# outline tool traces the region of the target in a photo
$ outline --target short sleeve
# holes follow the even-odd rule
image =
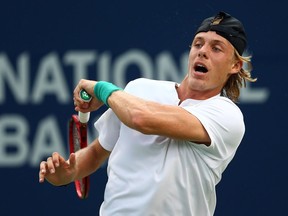
[[[98,138],[100,143],[103,148],[109,151],[112,151],[119,137],[120,125],[121,123],[118,118],[112,110],[113,109],[109,109],[104,113],[103,113],[99,119],[95,122],[94,126],[98,132],[99,133],[99,137]]]
[[[209,135],[211,140],[211,145],[207,147],[206,145],[193,144],[196,149],[201,156],[211,168],[216,168],[226,160],[227,164],[233,158],[236,151],[244,135],[245,127],[242,113],[238,107],[234,103],[228,99],[223,97],[218,97],[213,99],[201,102],[194,106],[184,106],[183,108],[192,114],[197,117],[204,127]]]

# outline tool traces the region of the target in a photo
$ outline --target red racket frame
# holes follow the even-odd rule
[[[75,151],[74,142],[74,138],[73,131],[74,133],[73,127],[75,124],[77,131],[77,137],[79,138],[80,148],[81,149],[87,147],[87,124],[84,123],[84,124],[79,121],[78,115],[72,115],[71,119],[69,123],[69,146],[70,154],[73,153],[74,153],[78,150]],[[89,190],[90,186],[90,180],[89,176],[88,176],[78,180],[76,180],[74,181],[77,194],[80,199],[84,199],[88,197]]]

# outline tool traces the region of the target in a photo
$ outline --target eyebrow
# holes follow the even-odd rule
[[[226,45],[227,44],[220,40],[214,39],[213,38],[212,43],[216,43],[225,45],[226,47]],[[193,41],[194,41],[198,40],[205,41],[205,38],[200,36],[196,36]]]

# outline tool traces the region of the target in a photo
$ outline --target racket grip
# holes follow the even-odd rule
[[[82,123],[87,123],[89,120],[90,116],[90,112],[84,113],[79,111],[78,113],[79,121]]]
[[[82,123],[87,123],[89,120],[90,116],[90,112],[84,113],[79,111],[78,113],[79,121]],[[91,101],[92,98],[83,88],[79,93],[80,98],[84,101],[88,103]]]

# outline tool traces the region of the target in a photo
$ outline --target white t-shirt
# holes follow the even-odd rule
[[[206,100],[199,100],[187,99],[179,105],[199,119],[207,131],[212,141],[209,147],[203,144],[198,144],[187,141],[182,141],[156,135],[145,135],[122,124],[110,108],[94,124],[99,133],[99,141],[106,150],[112,151],[108,163],[108,180],[105,191],[104,200],[100,209],[100,216],[164,216],[168,215],[175,216],[210,216],[214,213],[216,202],[216,195],[215,186],[220,181],[222,173],[232,159],[242,139],[245,129],[242,113],[238,107],[230,100],[219,95]],[[142,98],[160,103],[178,106],[179,100],[175,87],[175,83],[167,81],[158,81],[141,78],[131,82],[126,86],[125,91]]]

